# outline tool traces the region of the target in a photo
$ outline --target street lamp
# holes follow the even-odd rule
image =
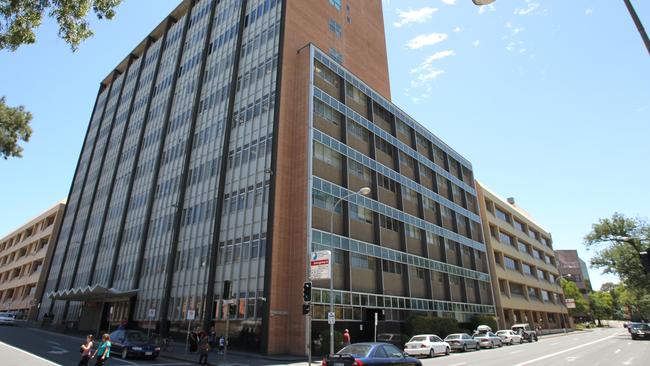
[[[330,234],[333,238],[333,216],[337,206],[343,201],[355,195],[367,196],[371,193],[371,189],[368,187],[363,187],[356,192],[351,193],[338,199],[334,204],[330,213]],[[334,313],[334,307],[333,284],[333,275],[332,258],[330,258],[330,313]],[[334,324],[330,324],[330,354],[334,354]]]
[[[566,274],[568,275],[560,275],[555,281],[557,284],[561,286],[562,285],[558,282],[563,278],[567,278],[569,279],[573,276],[570,274]],[[562,318],[564,333],[567,334],[566,329],[566,317],[564,314],[560,314]],[[565,305],[566,307],[566,304]]]

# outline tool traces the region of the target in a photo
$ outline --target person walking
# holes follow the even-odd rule
[[[225,340],[224,336],[221,336],[219,340],[219,354],[223,354],[225,345]]]
[[[110,357],[111,343],[109,334],[102,334],[102,341],[98,348],[95,352],[92,358],[96,358],[95,366],[101,366],[106,365],[108,360]]]
[[[211,350],[216,349],[217,342],[216,335],[215,327],[213,325],[210,330],[209,336],[208,339],[209,345]]]
[[[344,347],[350,345],[351,341],[349,331],[350,330],[346,329],[345,330],[343,334],[343,345]]]
[[[87,366],[90,359],[92,355],[93,339],[93,335],[87,335],[85,343],[81,344],[80,350],[81,354],[81,358],[78,364],[78,366]]]
[[[206,333],[202,331],[201,332],[199,336],[200,337],[199,344],[199,351],[200,355],[199,360],[199,365],[208,365],[208,354],[210,350],[210,347],[208,337]]]

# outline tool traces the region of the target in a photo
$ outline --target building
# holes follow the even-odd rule
[[[592,289],[588,271],[586,263],[578,256],[577,250],[557,250],[555,251],[558,262],[558,268],[562,276],[568,280],[573,281],[577,286],[581,293],[587,298]]]
[[[532,326],[540,326],[544,329],[556,329],[569,327],[568,310],[564,304],[564,295],[559,283],[559,273],[553,248],[551,234],[532,219],[530,215],[515,203],[514,198],[502,199],[480,182],[477,182],[483,227],[488,254],[496,305],[499,328],[508,328],[516,323],[528,323]]]
[[[348,326],[356,339],[369,338],[372,319],[377,312],[386,328],[395,327],[412,311],[454,317],[463,322],[475,314],[495,314],[471,164],[391,103],[381,1],[184,0],[101,84],[69,194],[69,199],[40,315],[51,314],[54,322],[92,331],[126,319],[131,326],[147,327],[150,323],[164,332],[184,332],[191,320],[206,328],[214,324],[222,333],[225,316],[230,316],[232,341],[266,353],[304,353],[307,345],[307,319],[302,313],[304,284],[310,250],[327,248],[334,252],[334,284],[338,332]],[[329,302],[328,283],[313,283],[313,330],[326,328],[325,308]],[[372,189],[369,197],[351,196],[334,210],[334,235],[329,234],[331,203],[366,184]],[[230,281],[235,311],[227,315],[222,302],[224,281]]]
[[[59,230],[66,201],[62,201],[30,220],[19,228],[0,239],[0,312],[12,312],[20,319],[34,319],[37,314],[38,305],[42,295],[47,274],[54,248],[54,240]]]

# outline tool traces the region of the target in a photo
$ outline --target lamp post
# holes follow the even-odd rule
[[[338,199],[334,204],[330,213],[330,229],[329,231],[332,237],[334,235],[333,230],[333,216],[337,206],[343,201],[355,195],[359,195],[366,196],[371,193],[371,189],[368,187],[363,187],[356,192],[351,193]],[[333,275],[332,258],[330,258],[330,313],[334,313],[334,307],[333,284]],[[334,354],[334,324],[330,324],[330,354]]]
[[[561,285],[559,281],[563,278],[570,278],[573,276],[570,274],[566,274],[568,275],[560,275],[555,281],[560,287]],[[563,325],[564,333],[567,334],[566,327],[566,322],[567,324],[566,317],[564,314],[560,314],[561,316]]]

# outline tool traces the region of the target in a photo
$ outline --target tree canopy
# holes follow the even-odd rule
[[[613,301],[612,296],[609,292],[605,291],[594,291],[589,294],[590,307],[592,311],[594,316],[599,322],[603,319],[612,319],[614,315]]]
[[[568,310],[571,316],[583,316],[589,313],[589,302],[585,299],[577,286],[574,282],[561,278],[560,283],[564,293],[565,299],[574,299],[576,307]]]
[[[22,157],[23,148],[18,145],[19,140],[27,142],[31,138],[32,130],[29,124],[32,119],[32,114],[26,111],[23,106],[15,107],[10,107],[6,105],[4,96],[0,98],[0,156],[6,160],[10,157]]]
[[[0,0],[0,50],[6,49],[14,51],[24,44],[32,44],[36,42],[35,29],[40,26],[45,16],[49,16],[55,20],[59,27],[58,36],[70,45],[73,52],[77,50],[80,43],[93,35],[87,18],[89,13],[93,13],[100,19],[112,19],[115,14],[115,9],[123,0]]]

